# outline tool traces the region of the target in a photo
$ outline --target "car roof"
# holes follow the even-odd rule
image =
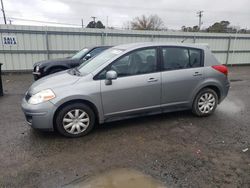
[[[90,49],[99,48],[110,48],[114,46],[108,46],[102,45],[104,46],[101,45],[99,46],[91,46],[85,47]]]
[[[146,47],[164,46],[182,47],[186,47],[202,49],[207,49],[210,47],[206,44],[193,43],[187,44],[189,43],[171,43],[155,42],[145,42],[141,43],[136,43],[124,44],[113,47],[115,48],[125,50],[141,48]]]

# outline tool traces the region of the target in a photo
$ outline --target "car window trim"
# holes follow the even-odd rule
[[[160,46],[160,55],[159,53],[160,57],[160,68],[161,72],[172,71],[180,70],[191,69],[200,68],[204,67],[204,50],[199,48],[192,47],[180,46]],[[180,69],[166,70],[164,68],[164,63],[163,48],[183,48],[188,50],[189,56],[189,63],[190,61],[190,50],[197,50],[201,52],[200,54],[201,62],[199,67],[189,67]]]
[[[93,80],[106,80],[104,79],[98,78],[99,74],[103,71],[108,67],[110,66],[124,57],[134,52],[144,50],[151,49],[155,49],[156,51],[156,69],[157,67],[156,71],[153,72],[140,74],[130,75],[118,77],[116,78],[121,78],[133,76],[143,75],[150,74],[154,73],[161,72],[160,65],[160,47],[158,46],[151,46],[147,47],[144,47],[135,49],[126,53],[127,54],[124,54],[118,58],[113,61],[108,65],[96,74],[93,78]]]

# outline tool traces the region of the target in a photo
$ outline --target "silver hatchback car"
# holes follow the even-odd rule
[[[96,123],[103,123],[137,116],[191,109],[194,114],[198,116],[207,116],[213,113],[220,102],[227,96],[230,85],[227,76],[228,72],[227,68],[219,63],[211,52],[206,46],[200,45],[157,43],[136,43],[117,46],[109,49],[105,51],[98,56],[77,68],[54,74],[37,81],[29,88],[22,102],[22,107],[27,121],[34,129],[53,130],[57,130],[62,134],[69,137],[77,137],[85,135],[90,132]]]

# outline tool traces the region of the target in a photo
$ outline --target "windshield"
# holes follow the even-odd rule
[[[87,48],[83,48],[85,49],[82,49],[76,53],[76,54],[71,57],[71,59],[80,59],[90,50]]]
[[[99,55],[92,59],[91,59],[78,67],[79,72],[81,72],[83,74],[87,74],[93,71],[105,63],[109,60],[120,54],[123,50],[119,49],[116,49],[112,48],[105,51]]]

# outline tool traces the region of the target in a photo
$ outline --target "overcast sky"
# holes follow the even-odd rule
[[[52,22],[66,23],[80,25],[82,17],[85,26],[91,20],[90,16],[95,16],[106,25],[108,16],[108,25],[115,27],[122,27],[126,21],[130,21],[135,17],[143,14],[147,15],[156,14],[163,19],[165,26],[170,29],[180,29],[182,25],[190,26],[198,25],[198,18],[195,13],[200,10],[204,10],[204,15],[202,19],[203,23],[203,27],[207,27],[217,21],[226,20],[230,21],[232,25],[241,27],[242,28],[250,28],[250,0],[171,0],[153,0],[149,1],[143,0],[3,0],[5,8],[7,19],[12,17],[33,20]],[[13,24],[38,25],[50,25],[50,24],[30,22],[13,19]],[[3,23],[2,14],[0,23]]]

